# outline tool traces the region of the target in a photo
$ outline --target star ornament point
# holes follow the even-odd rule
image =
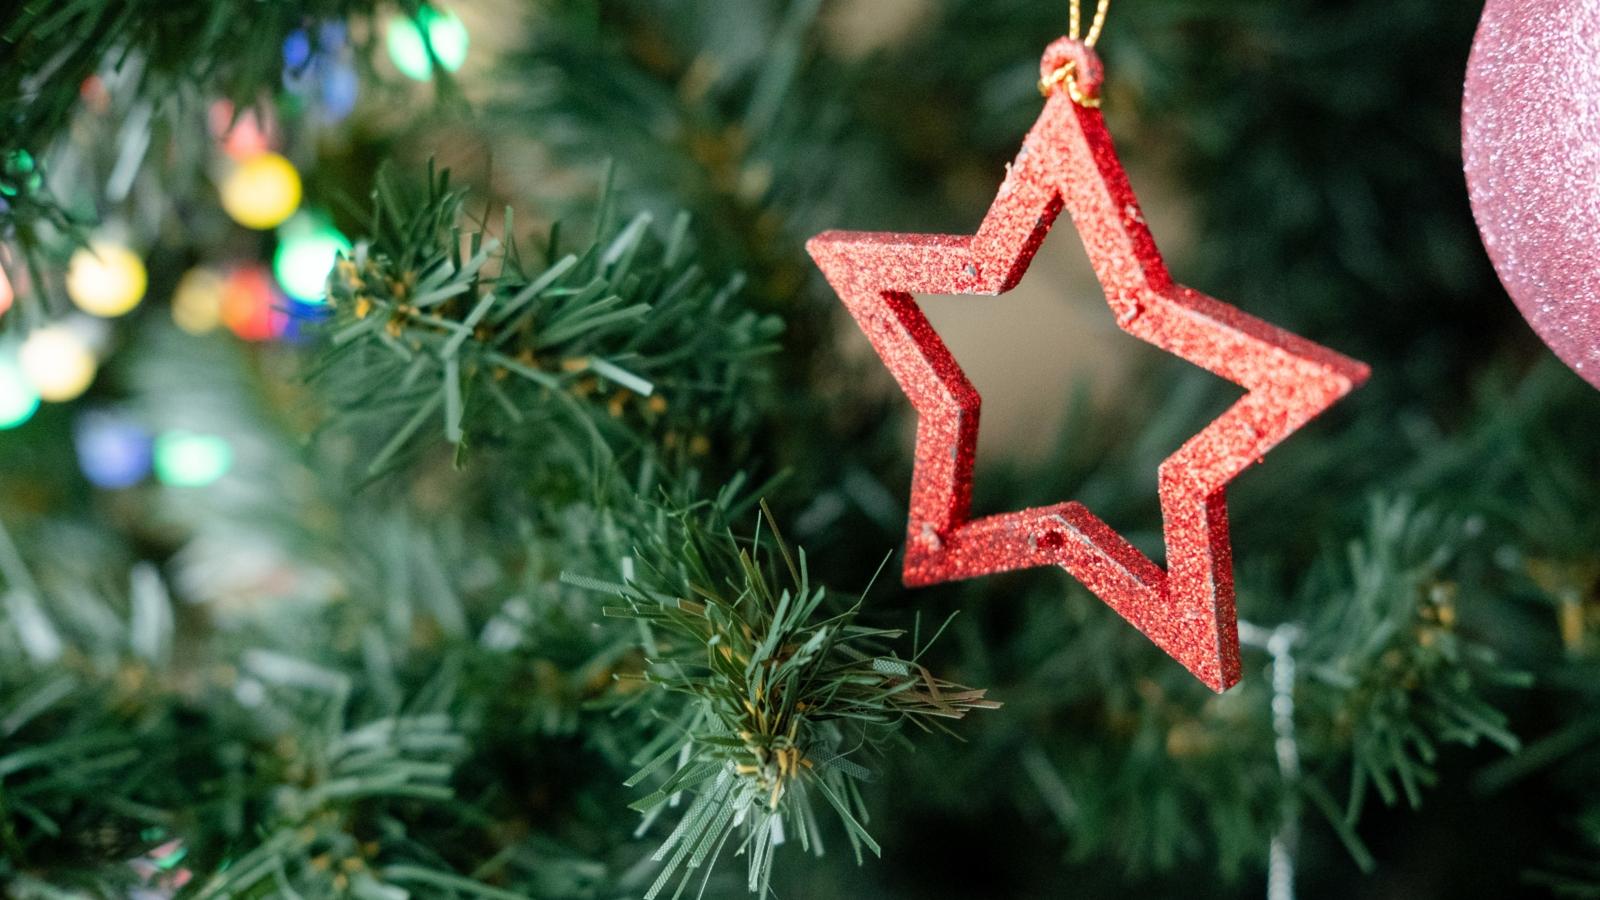
[[[1209,687],[1220,692],[1239,681],[1240,667],[1225,489],[1234,476],[1367,379],[1368,367],[1172,281],[1146,225],[1098,108],[1072,99],[1096,96],[1100,68],[1092,50],[1064,38],[1047,49],[1041,67],[1048,98],[977,231],[969,236],[829,231],[807,242],[809,252],[918,413],[903,580],[912,587],[1048,565],[1064,568]],[[1167,560],[1164,570],[1081,504],[1072,501],[973,519],[970,504],[981,399],[914,299],[915,294],[1000,294],[1016,286],[1061,211],[1075,224],[1120,329],[1245,388],[1246,394],[1165,460],[1157,472]],[[1068,62],[1083,77],[1068,87],[1060,76]]]

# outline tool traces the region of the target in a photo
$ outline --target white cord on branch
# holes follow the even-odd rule
[[[1295,861],[1298,849],[1299,831],[1298,805],[1294,797],[1301,766],[1294,722],[1296,665],[1293,649],[1304,634],[1298,625],[1282,624],[1270,630],[1245,622],[1239,622],[1239,637],[1243,644],[1264,649],[1272,659],[1272,694],[1271,707],[1278,769],[1287,789],[1282,806],[1280,826],[1270,841],[1266,900],[1294,900]]]

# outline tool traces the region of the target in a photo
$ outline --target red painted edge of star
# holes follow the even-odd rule
[[[1225,493],[1226,484],[1277,444],[1366,380],[1368,367],[1172,281],[1145,222],[1099,111],[1076,103],[1056,83],[976,234],[960,236],[829,231],[808,241],[807,249],[916,409],[918,422],[903,578],[912,587],[1044,565],[1060,565],[1213,690],[1221,692],[1239,681],[1240,664]],[[1167,566],[1165,571],[1081,504],[1072,502],[973,519],[969,515],[981,398],[913,299],[913,294],[1000,294],[1017,285],[1061,209],[1070,213],[1120,329],[1245,388],[1245,396],[1166,459],[1158,470]],[[1069,60],[1094,78],[1101,71],[1092,50],[1063,38],[1046,50],[1040,71],[1047,78]],[[1080,91],[1096,91],[1099,83],[1079,82]]]

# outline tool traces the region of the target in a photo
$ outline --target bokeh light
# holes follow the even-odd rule
[[[221,321],[239,338],[249,341],[265,341],[282,334],[285,315],[280,308],[282,299],[275,287],[271,276],[262,265],[249,265],[237,268],[229,273],[223,285],[221,303]]]
[[[206,334],[214,330],[221,322],[225,279],[220,274],[208,268],[194,268],[185,273],[180,280],[174,292],[171,312],[175,324],[185,332],[196,335]]]
[[[214,483],[226,474],[231,467],[233,458],[232,447],[224,437],[175,429],[161,434],[154,441],[154,470],[159,481],[165,485],[175,487],[201,487]]]
[[[315,326],[331,318],[333,311],[325,302],[310,303],[286,298],[285,306],[279,313],[277,337],[286,342],[298,342],[309,338],[315,331]]]
[[[319,47],[323,53],[340,52],[346,48],[349,42],[347,25],[343,21],[336,19],[330,19],[322,22],[318,29]]]
[[[289,70],[302,70],[311,59],[312,50],[309,34],[303,29],[295,29],[285,39],[283,46],[284,67]]]
[[[110,91],[104,79],[95,74],[90,74],[80,85],[79,93],[86,106],[96,114],[104,114],[109,111],[111,104],[111,98]]]
[[[0,344],[0,430],[15,428],[27,422],[38,409],[41,399],[38,393],[22,372],[15,343]]]
[[[298,209],[302,195],[302,183],[298,172],[288,159],[271,152],[257,155],[235,165],[220,185],[221,202],[224,209],[234,221],[248,228],[266,230],[282,224]]]
[[[71,257],[66,278],[66,288],[69,298],[83,311],[102,317],[116,317],[131,311],[143,298],[147,285],[147,274],[142,260],[125,246],[108,240],[93,240],[88,247],[80,247]]]
[[[359,79],[355,67],[347,62],[337,62],[329,65],[323,74],[320,93],[322,118],[329,123],[342,121],[354,110],[359,94]]]
[[[428,44],[432,45],[433,57],[448,71],[457,71],[464,62],[467,54],[469,39],[465,26],[453,12],[437,10],[431,7],[423,7],[415,19],[400,14],[390,19],[386,32],[386,44],[390,58],[401,73],[417,81],[427,81],[433,77],[433,60],[428,53]],[[425,28],[427,36],[426,44],[422,36]]]
[[[347,29],[342,20],[323,21],[317,28],[314,45],[310,32],[304,29],[294,31],[285,41],[283,48],[284,61],[283,84],[291,94],[312,103],[317,120],[324,123],[335,123],[343,120],[354,110],[359,92],[359,76],[353,64]]]
[[[55,324],[33,330],[25,339],[18,354],[21,371],[42,399],[53,402],[67,402],[80,396],[94,380],[98,364],[90,347],[78,332],[65,324]]]
[[[0,266],[0,316],[4,315],[13,305],[15,294],[14,288],[3,266]]]
[[[322,302],[326,295],[326,281],[339,253],[350,251],[351,243],[342,233],[324,220],[308,215],[297,215],[280,229],[278,246],[274,259],[274,271],[283,290],[293,298],[309,303]]]
[[[38,190],[42,185],[43,178],[32,155],[27,150],[15,149],[6,154],[0,162],[0,196],[15,197],[23,193],[31,193]]]
[[[128,416],[110,411],[87,411],[78,418],[74,426],[74,443],[80,467],[86,479],[96,486],[109,491],[135,486],[148,475],[152,466],[152,440],[148,432]]]
[[[211,131],[220,143],[225,154],[236,160],[245,160],[272,150],[276,142],[277,133],[276,122],[271,118],[270,111],[262,112],[262,107],[250,107],[235,117],[235,107],[228,100],[218,100],[211,107],[209,113]]]

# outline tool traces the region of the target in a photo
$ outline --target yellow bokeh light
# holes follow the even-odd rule
[[[71,258],[66,278],[67,293],[76,306],[88,313],[103,317],[121,316],[136,307],[143,298],[147,285],[147,274],[142,260],[126,247],[107,241],[96,240],[88,247],[78,249]]]
[[[205,268],[196,268],[184,273],[176,288],[172,299],[172,316],[175,323],[180,329],[191,334],[200,335],[212,331],[220,324],[224,293],[224,280],[220,274]]]
[[[18,354],[19,366],[24,376],[43,399],[52,402],[65,402],[79,397],[93,381],[97,368],[97,361],[85,341],[70,328],[58,324],[33,330],[24,341]]]
[[[275,153],[262,153],[240,163],[228,173],[220,188],[222,206],[229,216],[240,225],[257,230],[271,229],[284,222],[298,209],[302,195],[302,184],[298,172],[287,159]]]

